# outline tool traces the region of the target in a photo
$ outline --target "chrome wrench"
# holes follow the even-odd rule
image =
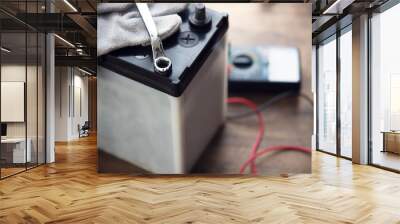
[[[140,14],[150,37],[151,44],[153,57],[153,62],[156,73],[157,72],[161,74],[165,74],[169,72],[170,71],[172,66],[172,62],[171,59],[166,56],[163,48],[161,39],[159,38],[157,29],[155,23],[148,7],[147,3],[136,3],[137,8]]]

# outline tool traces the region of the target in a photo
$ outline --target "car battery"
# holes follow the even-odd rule
[[[99,57],[97,77],[98,111],[98,125],[97,140],[99,156],[98,168],[99,172],[113,172],[113,165],[118,166],[118,172],[127,172],[132,173],[131,165],[145,172],[160,174],[188,174],[212,138],[224,123],[226,107],[227,87],[227,53],[226,34],[228,27],[228,18],[227,14],[204,8],[200,10],[192,5],[181,14],[182,22],[179,32],[162,41],[166,56],[170,57],[172,64],[171,69],[167,74],[157,73],[153,65],[152,50],[151,46],[139,46],[123,48]],[[107,158],[117,159],[119,164],[107,164]],[[203,23],[197,23],[198,13],[204,19]]]

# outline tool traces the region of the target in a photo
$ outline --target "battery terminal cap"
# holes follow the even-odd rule
[[[190,14],[189,21],[191,25],[197,28],[204,28],[209,27],[209,26],[211,23],[211,16],[208,15],[206,8],[204,4],[205,3],[196,3],[194,7],[194,11],[191,15]]]

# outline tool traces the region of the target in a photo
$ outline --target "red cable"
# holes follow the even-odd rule
[[[253,164],[255,159],[257,159],[257,157],[261,156],[267,153],[272,151],[285,150],[291,150],[300,151],[308,153],[311,153],[311,149],[305,147],[297,146],[284,145],[280,146],[274,146],[266,148],[256,153],[256,154],[251,157],[241,166],[240,172],[242,175],[244,171],[249,164]]]
[[[265,127],[263,115],[258,109],[256,104],[252,101],[248,99],[241,97],[232,97],[227,99],[227,103],[241,104],[246,106],[253,110],[257,114],[259,129],[256,141],[253,145],[249,156],[247,160],[241,165],[240,169],[240,173],[243,174],[246,168],[250,163],[251,167],[251,174],[257,174],[257,169],[255,164],[255,160],[260,156],[272,151],[283,150],[293,150],[302,151],[307,153],[311,153],[311,150],[309,148],[298,146],[294,146],[286,145],[269,147],[258,152],[257,151],[261,143],[265,131]]]
[[[245,105],[246,106],[253,110],[257,115],[259,128],[258,134],[256,140],[257,141],[253,144],[252,149],[250,153],[249,158],[253,158],[255,156],[263,138],[265,129],[263,114],[257,109],[257,105],[252,101],[248,99],[241,97],[231,97],[227,99],[227,103],[240,104]],[[254,159],[249,162],[251,165],[251,171],[254,175],[255,174],[257,173],[257,169],[255,164]],[[245,167],[243,167],[244,163],[240,170],[245,169]]]

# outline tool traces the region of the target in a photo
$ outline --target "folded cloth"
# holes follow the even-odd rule
[[[145,46],[150,44],[150,37],[137,9],[135,3],[103,3],[98,4],[97,35],[97,55],[100,56],[121,48],[131,46],[143,45]],[[188,7],[188,3],[148,3],[149,8],[161,39],[165,39],[178,31],[182,21],[178,13],[184,10]]]

